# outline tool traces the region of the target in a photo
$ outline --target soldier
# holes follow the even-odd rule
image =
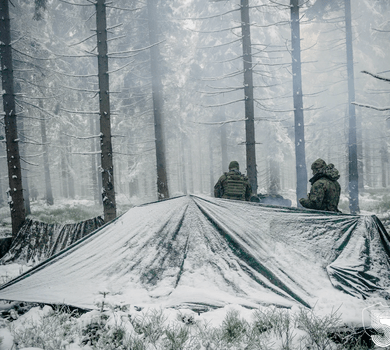
[[[248,178],[239,171],[239,163],[236,161],[231,161],[229,165],[229,172],[225,173],[220,177],[218,181],[214,187],[214,196],[218,198],[234,199],[238,200],[249,201],[251,197],[251,187]]]
[[[311,168],[313,172],[313,177],[309,180],[312,186],[307,198],[303,198],[299,199],[300,204],[304,207],[312,209],[339,212],[338,205],[340,196],[341,188],[337,181],[340,176],[338,171],[333,164],[326,165],[325,161],[321,159],[317,159],[312,165]]]

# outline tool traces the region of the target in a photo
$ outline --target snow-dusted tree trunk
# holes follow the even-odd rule
[[[358,174],[358,161],[357,138],[357,131],[355,107],[353,103],[355,100],[354,73],[353,60],[352,31],[351,16],[351,4],[350,0],[345,0],[345,13],[346,35],[347,72],[348,76],[348,96],[349,118],[349,130],[348,149],[349,165],[348,169],[349,179],[349,207],[351,214],[355,214],[359,212],[359,197]]]
[[[105,0],[97,0],[96,5],[97,42],[98,56],[99,99],[100,103],[100,130],[101,152],[102,195],[103,200],[104,218],[106,223],[116,218],[116,204],[114,184],[113,159],[111,132],[109,86],[107,36],[106,13],[106,5]]]
[[[20,133],[20,140],[22,143],[20,148],[21,160],[22,179],[23,187],[23,193],[24,199],[26,216],[31,214],[30,201],[29,185],[28,174],[27,163],[22,164],[22,159],[26,157],[26,153],[25,136],[23,116],[19,120],[19,125],[18,129]]]
[[[97,180],[98,174],[96,162],[96,154],[95,154],[97,149],[96,144],[96,140],[92,137],[90,146],[91,148],[90,164],[91,170],[91,189],[94,200],[97,203],[99,203],[98,182]],[[94,118],[90,118],[90,134],[93,135],[95,134],[95,122]]]
[[[0,41],[1,73],[3,94],[4,120],[7,155],[9,186],[9,201],[11,213],[12,233],[14,238],[25,221],[25,211],[23,195],[22,176],[19,149],[19,143],[15,107],[14,82],[11,40],[11,35],[9,11],[9,0],[0,0]]]
[[[52,191],[51,179],[48,152],[48,144],[46,130],[46,122],[44,114],[41,114],[40,118],[41,134],[42,143],[43,157],[43,166],[45,178],[45,199],[47,204],[49,205],[53,205],[54,203]],[[43,108],[43,104],[40,100],[39,103],[40,108]]]
[[[163,130],[163,91],[159,66],[160,56],[158,44],[157,11],[157,0],[147,0],[149,35],[150,45],[154,45],[150,49],[152,81],[153,106],[155,130],[155,143],[156,151],[157,173],[157,184],[158,200],[161,200],[169,198],[165,152],[165,146]]]
[[[303,111],[302,83],[301,66],[300,30],[299,15],[299,0],[290,0],[291,16],[291,25],[292,69],[294,116],[295,143],[296,165],[296,170],[297,182],[296,193],[298,206],[300,206],[299,201],[300,198],[306,197],[307,193],[307,174],[305,154],[304,118]]]
[[[228,162],[227,143],[227,135],[226,128],[227,128],[226,124],[224,124],[220,127],[221,147],[221,157],[222,155],[221,164],[222,172],[228,171],[227,170],[228,166]]]
[[[241,19],[242,41],[243,55],[244,77],[245,116],[246,146],[247,175],[252,188],[252,193],[257,193],[257,186],[256,151],[255,135],[254,116],[253,82],[252,61],[250,29],[249,10],[249,0],[241,0]]]

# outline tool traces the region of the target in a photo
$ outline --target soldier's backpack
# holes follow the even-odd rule
[[[225,173],[226,179],[223,183],[224,191],[222,198],[231,199],[241,200],[245,200],[246,186],[247,182],[245,176],[240,173],[234,174],[229,173]]]

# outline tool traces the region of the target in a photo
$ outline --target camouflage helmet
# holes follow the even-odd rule
[[[319,158],[317,160],[312,163],[311,167],[312,171],[317,173],[318,172],[321,170],[325,169],[326,167],[327,166],[325,161]]]
[[[229,165],[229,170],[234,169],[240,170],[239,169],[239,163],[236,161],[231,161]]]

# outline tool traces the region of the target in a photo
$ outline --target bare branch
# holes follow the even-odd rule
[[[158,45],[166,41],[167,40],[163,40],[161,41],[146,47],[139,49],[125,51],[119,52],[113,52],[108,54],[108,56],[121,54],[134,53],[146,50]]]
[[[101,151],[94,151],[92,152],[71,152],[71,154],[80,155],[94,155],[101,154]]]
[[[206,49],[220,47],[232,44],[236,42],[240,42],[242,40],[241,36],[239,39],[234,40],[230,42],[217,45],[211,46],[198,47],[198,49]]]
[[[206,108],[208,108],[219,107],[228,105],[239,102],[245,101],[245,99],[238,99],[240,100],[231,101],[226,103],[215,105],[199,105]]]
[[[86,140],[100,138],[100,133],[99,135],[95,135],[82,137],[77,136],[68,134],[63,132],[62,134],[75,139]]]
[[[190,122],[196,124],[209,125],[215,125],[224,126],[222,125],[238,122],[244,121],[248,120],[244,118],[244,119],[233,120],[229,120],[218,122],[198,122],[192,121]]]
[[[83,43],[88,40],[95,37],[96,34],[92,34],[92,35],[80,41],[73,44],[70,44],[69,47],[72,47],[80,44]]]
[[[94,111],[90,112],[86,111],[74,111],[63,108],[60,108],[60,110],[70,113],[77,114],[100,114],[100,112],[98,111]]]
[[[113,9],[115,9],[120,10],[133,12],[136,11],[141,10],[145,7],[136,8],[130,9],[132,8],[122,8],[114,6],[108,5],[106,6]]]
[[[385,81],[390,82],[390,79],[389,78],[385,78],[375,74],[371,73],[367,71],[362,71],[362,73],[370,75],[375,78],[381,80]]]
[[[390,107],[384,107],[382,108],[369,105],[353,102],[351,103],[357,106],[371,109],[372,109],[380,111],[389,111],[390,109]]]
[[[85,4],[75,3],[68,1],[64,0],[60,0],[61,2],[66,3],[71,5],[80,6],[92,6],[92,4]]]

